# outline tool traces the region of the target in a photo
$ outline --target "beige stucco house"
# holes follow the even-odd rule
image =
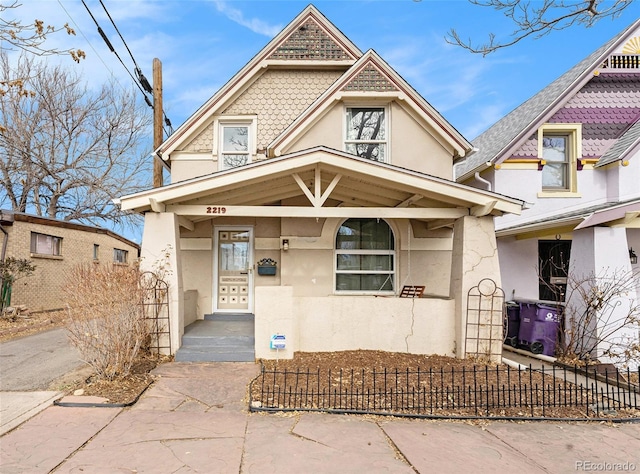
[[[473,146],[373,50],[362,52],[312,5],[302,12],[155,151],[171,172],[171,184],[118,199],[121,208],[145,214],[141,265],[149,267],[168,254],[172,353],[180,347],[185,327],[212,314],[246,314],[255,325],[255,358],[292,357],[294,352],[364,349],[464,356],[469,351],[466,346],[470,295],[484,278],[500,284],[493,218],[507,213],[521,213],[522,201],[454,182],[453,165],[471,152]],[[501,312],[485,312],[490,338],[474,333],[474,339],[492,340],[479,350],[499,356],[501,348]],[[421,298],[400,297],[405,286],[425,286]],[[286,347],[275,351],[270,343],[274,335],[284,337]],[[258,267],[263,258],[277,262],[275,273]]]
[[[26,306],[30,312],[37,312],[63,309],[65,305],[64,295],[62,289],[66,282],[66,274],[79,264],[101,264],[132,265],[136,263],[140,249],[139,245],[122,236],[104,228],[0,209],[0,261],[10,257],[29,260],[36,268],[31,276],[17,280],[12,286],[11,305]]]

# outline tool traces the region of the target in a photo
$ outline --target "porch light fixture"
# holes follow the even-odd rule
[[[629,248],[629,253],[630,263],[635,265],[636,264],[638,263],[638,257],[636,253],[634,252],[632,248]]]
[[[283,239],[282,242],[282,248],[285,252],[286,251],[289,249],[289,240],[287,239]]]

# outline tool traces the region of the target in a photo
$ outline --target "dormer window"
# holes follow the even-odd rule
[[[386,162],[388,158],[387,149],[386,112],[384,107],[348,107],[346,110],[346,118],[345,151],[363,158],[381,162]]]

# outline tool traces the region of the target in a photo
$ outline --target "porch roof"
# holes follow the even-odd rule
[[[465,215],[497,215],[522,212],[523,201],[388,164],[376,162],[325,147],[316,147],[309,149],[157,188],[120,198],[116,202],[124,210],[139,212],[172,212],[185,217],[190,223],[221,216],[286,217],[372,217],[417,219],[429,221],[432,228],[442,227]]]

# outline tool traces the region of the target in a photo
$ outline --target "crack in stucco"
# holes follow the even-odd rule
[[[411,303],[411,321],[410,330],[409,334],[406,335],[405,340],[406,350],[408,354],[409,352],[409,338],[413,336],[414,334],[415,315],[414,311],[415,305],[415,299],[411,298],[412,302]]]

